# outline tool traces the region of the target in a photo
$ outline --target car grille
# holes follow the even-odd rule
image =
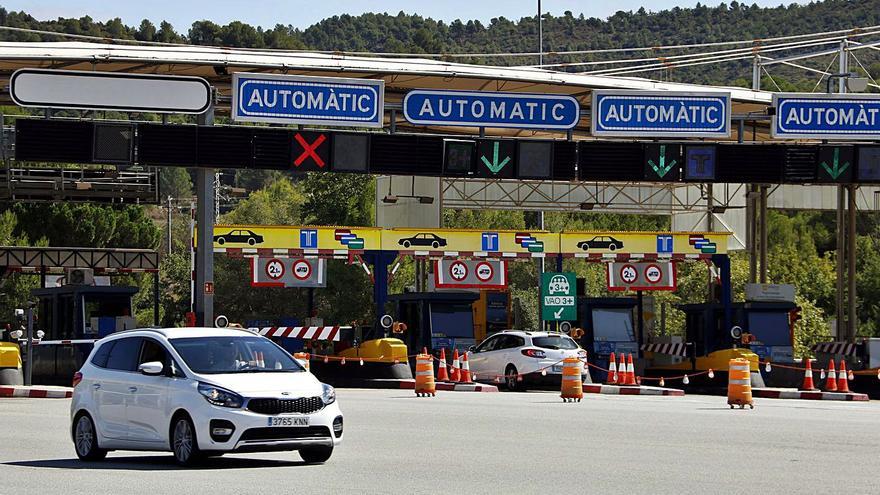
[[[308,397],[292,399],[277,399],[261,398],[251,399],[248,404],[247,408],[255,413],[272,415],[286,413],[293,413],[310,414],[321,410],[324,406],[323,400],[318,396],[313,397]]]
[[[307,427],[268,427],[252,428],[243,432],[240,441],[256,441],[289,440],[319,438],[330,438],[331,433],[329,428],[325,426],[311,426]]]

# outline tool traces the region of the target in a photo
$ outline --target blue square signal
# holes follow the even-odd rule
[[[716,148],[713,146],[686,146],[686,157],[685,180],[690,181],[711,181],[715,180],[716,173]]]
[[[316,249],[318,246],[318,231],[315,229],[300,229],[300,249]]]
[[[499,250],[499,234],[496,232],[485,232],[481,234],[482,244],[482,251],[490,252],[494,252]]]
[[[673,252],[673,236],[669,235],[657,235],[656,239],[657,241],[657,254],[668,254]]]

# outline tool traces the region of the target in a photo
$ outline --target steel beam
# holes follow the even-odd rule
[[[206,326],[213,326],[213,233],[215,202],[215,169],[199,168],[196,172],[196,194],[197,198],[196,217],[196,238],[197,242],[196,251],[195,278],[195,309],[197,325]],[[199,116],[199,125],[214,125],[214,109],[213,104],[207,112]]]

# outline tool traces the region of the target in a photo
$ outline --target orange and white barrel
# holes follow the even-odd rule
[[[415,387],[415,392],[418,397],[427,396],[436,396],[436,387],[434,378],[433,363],[432,355],[427,354],[418,354],[416,358]]]
[[[741,409],[747,405],[754,409],[752,395],[750,371],[750,364],[749,360],[742,358],[736,358],[729,361],[728,403],[731,409],[738,405]]]
[[[561,387],[561,396],[565,402],[577,400],[579,402],[583,397],[583,390],[581,368],[580,360],[576,357],[570,357],[563,360],[562,378]]]
[[[298,352],[294,354],[294,358],[308,371],[310,370],[310,363],[309,365],[310,356],[308,353]]]

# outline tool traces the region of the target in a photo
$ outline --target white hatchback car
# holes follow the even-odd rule
[[[71,433],[78,458],[85,460],[100,460],[111,450],[171,451],[179,464],[189,465],[202,458],[230,452],[297,451],[306,463],[326,462],[343,437],[343,419],[333,387],[320,382],[286,351],[268,339],[241,329],[171,328],[130,330],[115,333],[98,341],[83,367],[74,376],[74,389],[71,410]]]
[[[529,385],[560,385],[562,372],[562,359],[570,357],[586,358],[588,352],[583,349],[569,336],[561,333],[506,330],[492,335],[468,352],[469,370],[476,375],[476,381],[492,382],[502,378],[507,389],[513,391],[523,391]],[[582,375],[588,373],[582,362],[580,366]]]

